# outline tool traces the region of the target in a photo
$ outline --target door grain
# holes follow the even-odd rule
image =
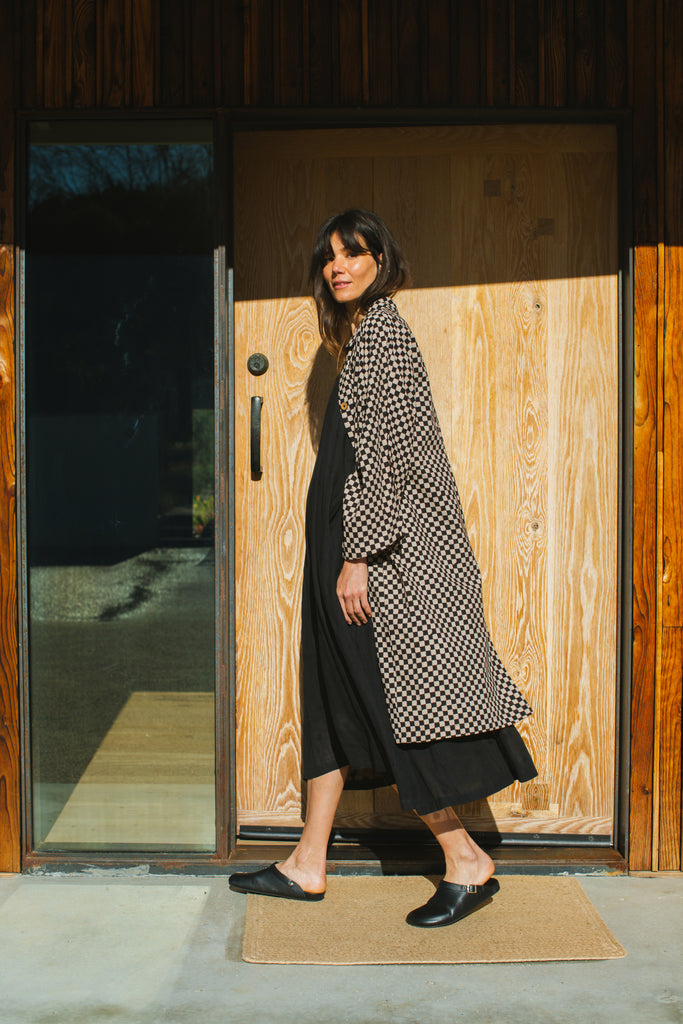
[[[316,230],[328,214],[352,205],[370,206],[387,220],[413,265],[413,286],[398,296],[399,309],[414,328],[429,370],[439,417],[459,487],[473,545],[483,572],[486,615],[502,658],[536,711],[520,728],[539,767],[539,778],[462,809],[465,821],[479,829],[611,836],[613,825],[616,699],[619,392],[616,134],[609,126],[511,126],[244,133],[235,137],[235,227],[237,735],[238,820],[243,824],[296,824],[301,822],[299,675],[299,625],[305,501],[323,411],[336,370],[320,344],[307,283],[308,260]],[[414,828],[418,819],[401,812],[393,790],[344,794],[338,824]],[[250,395],[263,395],[263,477],[251,480],[248,444]],[[264,377],[250,377],[245,362],[254,350],[266,353],[271,365]]]

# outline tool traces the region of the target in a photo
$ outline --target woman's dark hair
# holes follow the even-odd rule
[[[358,305],[358,312],[364,314],[375,299],[382,297],[389,297],[409,282],[410,273],[406,259],[385,223],[372,211],[352,208],[333,216],[321,226],[312,254],[310,276],[318,314],[319,328],[325,348],[338,359],[351,336],[352,326],[345,306],[335,301],[324,279],[323,272],[325,265],[334,256],[331,243],[332,234],[338,234],[344,247],[354,255],[371,254],[378,267],[377,276],[363,294]]]

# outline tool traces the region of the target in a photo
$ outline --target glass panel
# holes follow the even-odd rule
[[[215,850],[214,413],[212,178],[211,124],[191,125],[191,141],[167,124],[159,127],[137,123],[135,142],[120,139],[127,126],[112,124],[86,126],[35,126],[30,134],[25,272],[25,316],[29,655],[34,847],[41,850]]]

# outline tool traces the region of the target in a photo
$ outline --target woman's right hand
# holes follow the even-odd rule
[[[336,591],[344,617],[347,623],[360,625],[366,623],[372,614],[369,604],[367,593],[368,571],[366,558],[352,561],[345,561],[337,581]]]

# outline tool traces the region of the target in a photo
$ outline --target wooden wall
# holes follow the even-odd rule
[[[2,508],[0,516],[0,871],[19,867],[19,822],[13,401],[14,110],[238,108],[474,108],[527,111],[531,108],[576,111],[631,110],[633,118],[633,212],[635,265],[633,680],[631,715],[630,864],[633,869],[681,868],[681,681],[683,672],[683,469],[681,462],[683,243],[683,7],[678,0],[328,0],[5,0],[0,6],[0,422]]]
[[[655,711],[653,757],[653,868],[663,870],[681,869],[681,680],[683,673],[683,393],[683,4],[672,3],[663,24],[662,66],[664,71],[659,118],[659,180],[658,369],[658,506],[658,560],[657,564],[659,637],[655,684]]]

